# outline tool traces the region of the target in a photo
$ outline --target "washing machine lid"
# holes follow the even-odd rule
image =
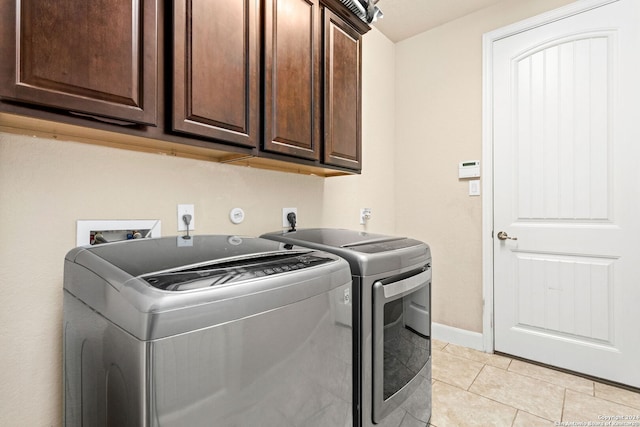
[[[65,262],[64,289],[104,317],[141,340],[153,340],[223,323],[272,310],[310,298],[351,282],[350,270],[346,261],[333,254],[263,239],[232,236],[194,236],[189,247],[175,237],[131,241],[77,248],[68,253]]]
[[[66,258],[76,260],[78,255],[85,251],[89,252],[115,267],[135,277],[192,266],[196,266],[203,263],[212,263],[222,259],[247,258],[257,258],[286,250],[280,244],[262,239],[234,236],[216,235],[207,235],[203,236],[194,236],[189,240],[180,241],[181,236],[152,239],[141,239],[81,247],[71,252]]]
[[[363,276],[381,274],[388,271],[403,269],[408,265],[415,265],[428,262],[431,258],[430,249],[425,243],[411,238],[385,235],[345,229],[323,228],[299,229],[293,232],[281,231],[265,234],[261,237],[300,246],[304,246],[334,253],[346,259],[350,264],[353,274]]]

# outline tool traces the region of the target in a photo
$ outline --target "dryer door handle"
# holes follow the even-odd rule
[[[431,278],[431,270],[430,268],[418,274],[398,281],[382,285],[383,293],[385,300],[394,299],[408,294],[412,292],[416,289],[425,285]]]

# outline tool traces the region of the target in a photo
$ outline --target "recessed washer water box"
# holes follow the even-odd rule
[[[92,245],[98,243],[102,243],[141,238],[156,238],[161,236],[161,221],[157,219],[145,219],[141,220],[77,220],[77,227],[76,246]],[[96,241],[96,236],[99,236],[98,241]]]

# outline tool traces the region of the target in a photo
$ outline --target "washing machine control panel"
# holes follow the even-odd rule
[[[204,264],[183,269],[150,274],[142,277],[150,285],[159,289],[170,291],[183,291],[230,284],[252,279],[279,274],[283,274],[324,264],[330,262],[335,262],[334,258],[315,252],[298,253],[282,253],[273,255]]]
[[[368,253],[378,253],[387,252],[410,247],[422,245],[422,242],[408,238],[398,238],[400,239],[387,240],[375,242],[368,242],[360,244],[354,244],[344,246],[357,252]]]

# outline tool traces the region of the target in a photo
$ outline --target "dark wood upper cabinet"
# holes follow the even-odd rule
[[[259,33],[258,4],[257,0],[218,0],[212,1],[190,0],[175,0],[173,7],[173,103],[172,130],[216,139],[248,147],[257,147],[260,134],[259,121]]]
[[[264,21],[264,133],[263,150],[313,160],[319,160],[321,139],[320,125],[321,91],[320,57],[321,53],[320,9],[318,0],[265,0]]]
[[[214,159],[285,170],[313,170],[326,175],[361,171],[361,76],[362,36],[371,28],[337,0],[0,0],[0,111],[140,137],[173,152],[164,142],[211,150]],[[103,121],[85,120],[84,115]]]
[[[328,9],[324,9],[324,113],[324,151],[323,160],[325,164],[360,170],[361,168],[361,35]]]
[[[0,23],[2,40],[0,44],[0,96],[14,100],[87,114],[152,125],[157,123],[157,50],[157,0],[104,0],[98,1],[76,0],[29,0],[15,1],[1,0],[0,5]]]

